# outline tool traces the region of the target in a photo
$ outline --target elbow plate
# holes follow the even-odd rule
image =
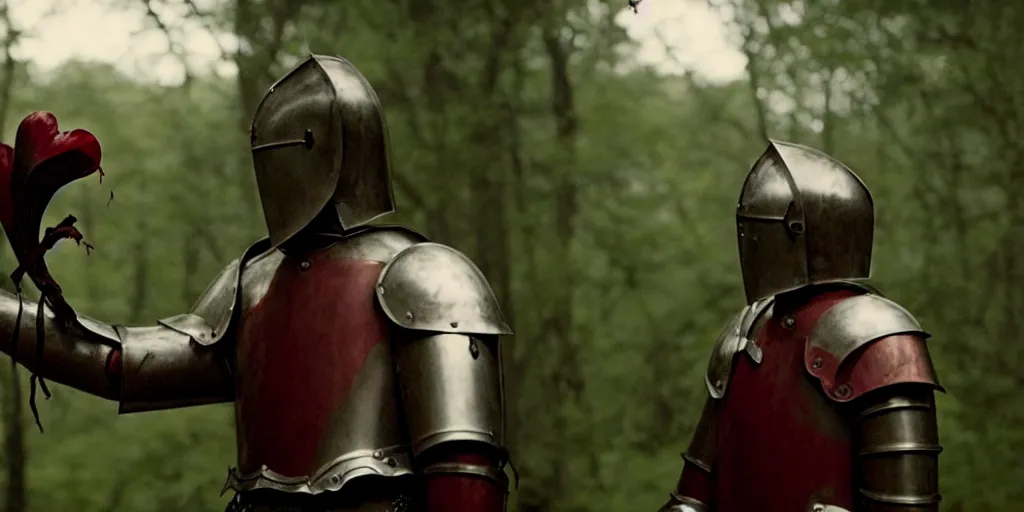
[[[511,334],[491,289],[481,272],[470,260],[456,250],[435,243],[421,243],[402,250],[383,270],[377,286],[377,298],[384,312],[399,327],[394,338],[394,351],[402,398],[414,452],[417,456],[440,444],[463,441],[482,443],[494,447],[504,454],[504,402],[499,335]]]
[[[860,469],[860,493],[865,502],[866,510],[889,509],[888,507],[913,507],[906,510],[937,511],[940,498],[938,490],[938,456],[941,451],[938,434],[934,398],[931,389],[915,385],[911,393],[890,395],[883,400],[873,402],[861,411],[859,416],[860,430],[858,453]]]

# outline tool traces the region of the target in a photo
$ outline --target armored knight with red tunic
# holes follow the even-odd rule
[[[251,134],[252,158],[269,233],[221,272],[190,311],[144,327],[111,325],[78,315],[71,322],[58,322],[51,308],[39,308],[44,342],[32,335],[37,318],[11,294],[0,295],[0,348],[41,376],[120,403],[122,414],[234,401],[239,465],[230,472],[227,486],[237,492],[232,509],[259,512],[308,511],[354,511],[503,512],[507,493],[503,386],[499,337],[511,333],[487,280],[465,255],[404,228],[367,225],[393,210],[387,126],[377,95],[363,75],[345,59],[313,55],[273,85],[255,112]]]
[[[938,455],[941,449],[937,432],[934,392],[940,389],[925,342],[928,335],[910,312],[870,287],[852,281],[869,277],[874,225],[873,200],[867,187],[850,169],[832,157],[807,147],[774,140],[748,173],[737,207],[739,254],[748,305],[733,318],[713,350],[705,379],[709,396],[684,458],[680,480],[660,512],[938,511]]]

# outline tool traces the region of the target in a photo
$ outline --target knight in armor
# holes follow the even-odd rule
[[[938,455],[941,450],[937,433],[934,391],[941,390],[925,342],[929,336],[909,311],[856,280],[869,278],[874,226],[873,200],[867,187],[850,169],[832,157],[805,146],[773,141],[748,173],[738,202],[736,217],[740,260],[747,304],[730,322],[712,352],[705,379],[709,395],[687,451],[678,484],[660,512],[742,512],[939,511]]]
[[[234,401],[238,463],[229,473],[227,487],[237,492],[230,508],[255,512],[312,511],[358,511],[495,512],[505,510],[507,491],[503,388],[499,336],[511,334],[486,278],[465,255],[404,228],[367,225],[394,210],[387,127],[377,95],[364,76],[345,59],[313,55],[272,86],[256,110],[251,129],[251,154],[270,238],[255,243],[218,275],[190,312],[143,327],[112,325],[80,316],[77,325],[64,329],[47,313],[41,359],[36,358],[35,307],[25,306],[20,338],[11,345],[19,300],[3,291],[0,300],[0,348],[43,377],[117,402],[123,414]]]

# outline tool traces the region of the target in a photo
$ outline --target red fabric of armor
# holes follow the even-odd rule
[[[715,472],[715,499],[717,512],[792,512],[810,510],[810,505],[821,502],[853,510],[853,465],[850,427],[836,405],[823,394],[818,381],[804,370],[804,347],[807,335],[824,312],[839,301],[857,293],[847,290],[821,292],[789,314],[794,322],[787,328],[784,312],[778,311],[761,327],[754,337],[763,354],[762,363],[756,364],[745,354],[739,354],[717,425],[718,443]]]
[[[310,265],[304,270],[297,259],[286,259],[278,270],[266,294],[259,303],[246,313],[238,348],[236,413],[238,418],[240,470],[244,473],[259,470],[263,465],[284,476],[308,476],[318,469],[321,457],[320,450],[333,415],[343,409],[356,378],[372,350],[387,338],[385,321],[375,305],[374,286],[384,264],[378,262],[332,258],[329,254],[319,253],[308,258]]]
[[[677,494],[683,497],[688,497],[697,500],[710,506],[714,505],[713,495],[714,487],[713,475],[710,474],[688,462],[684,464],[676,490]]]
[[[466,473],[438,473],[425,475],[426,483],[426,512],[504,512],[506,508],[507,487],[490,478]],[[447,454],[433,461],[435,463],[442,462],[468,464],[492,469],[498,474],[502,474],[494,458],[483,454],[466,452]]]

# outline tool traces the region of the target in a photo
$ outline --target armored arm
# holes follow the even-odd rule
[[[427,512],[497,512],[505,510],[508,482],[503,470],[507,457],[504,441],[504,401],[499,336],[511,334],[488,283],[476,266],[458,251],[439,244],[423,243],[404,249],[384,268],[377,289],[378,299],[384,311],[394,324],[393,347],[404,409],[417,467],[426,480]]]
[[[688,448],[682,455],[684,463],[679,479],[667,502],[660,508],[658,512],[709,512],[713,509],[714,467],[717,444],[716,427],[718,416],[718,401],[710,396],[706,401],[703,411]]]
[[[230,401],[232,397],[230,374],[219,348],[212,346],[230,327],[238,276],[238,260],[219,275],[190,313],[160,321],[157,326],[131,327],[108,325],[80,315],[77,322],[67,328],[58,325],[50,311],[44,308],[42,346],[37,345],[36,326],[37,305],[26,301],[21,310],[21,328],[15,329],[19,311],[19,300],[7,292],[0,292],[0,350],[10,355],[27,368],[45,378],[100,397],[120,402],[120,412],[127,413]],[[15,331],[19,332],[18,340],[12,339]]]
[[[103,398],[114,400],[119,399],[120,353],[117,332],[112,328],[95,322],[79,315],[80,324],[67,329],[60,328],[49,309],[44,309],[42,355],[37,352],[36,316],[39,305],[28,301],[19,305],[19,299],[10,293],[0,290],[0,350],[14,358],[28,369],[49,380],[64,384]],[[21,312],[20,328],[16,328],[20,308]],[[91,325],[93,329],[85,329],[84,325]],[[17,330],[19,339],[13,338]]]
[[[939,511],[938,456],[941,451],[938,435],[934,392],[939,386],[926,345],[927,334],[906,310],[881,296],[868,294],[851,298],[839,303],[823,315],[809,337],[804,360],[809,372],[819,378],[827,395],[835,401],[848,404],[854,417],[857,461],[855,471],[860,497],[857,510],[866,512],[898,510],[905,511],[934,512]]]

